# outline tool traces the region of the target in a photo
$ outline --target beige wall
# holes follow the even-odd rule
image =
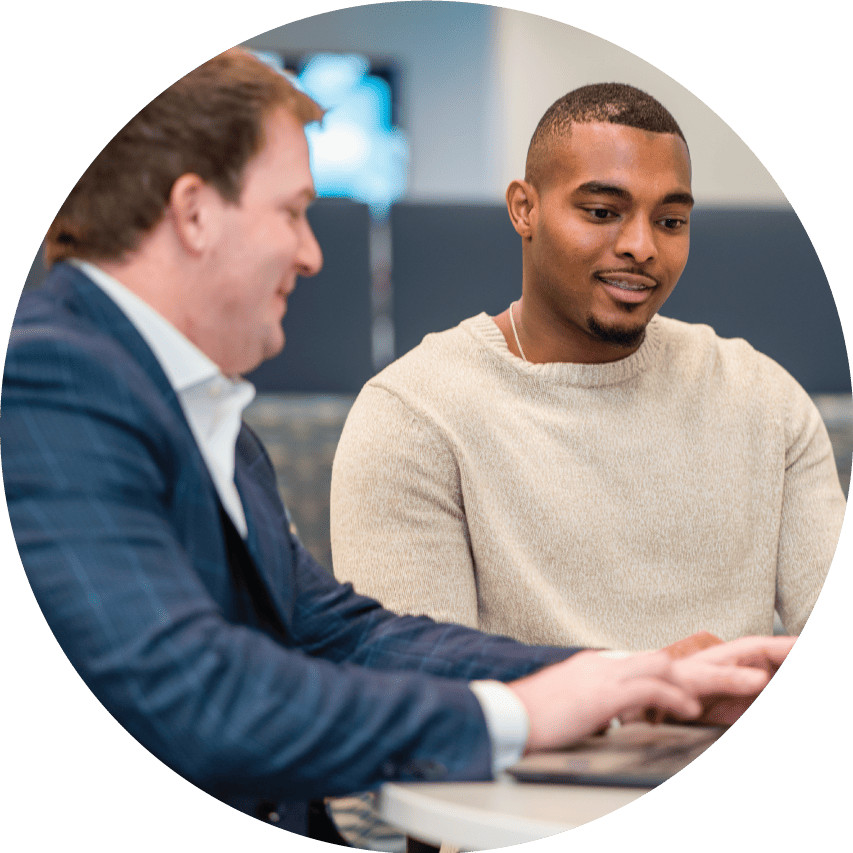
[[[693,164],[693,190],[699,205],[736,205],[787,206],[784,195],[765,168],[742,141],[716,114],[671,78],[629,52],[588,33],[543,17],[506,9],[495,9],[495,105],[494,122],[497,143],[494,149],[496,177],[501,187],[523,174],[527,146],[538,121],[548,106],[563,94],[579,86],[596,82],[627,82],[654,95],[673,113],[689,143]]]

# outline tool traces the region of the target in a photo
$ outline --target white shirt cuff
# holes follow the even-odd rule
[[[492,772],[495,777],[521,758],[528,738],[530,725],[528,715],[522,702],[508,686],[498,681],[475,681],[468,684],[481,705],[492,744]]]

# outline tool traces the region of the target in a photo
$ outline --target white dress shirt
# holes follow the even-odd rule
[[[87,261],[70,261],[101,288],[125,314],[151,349],[176,393],[224,508],[243,538],[247,536],[247,525],[241,500],[234,481],[236,442],[244,410],[255,397],[255,387],[243,379],[232,380],[224,376],[216,364],[161,315],[142,299],[100,268]],[[492,768],[495,776],[520,758],[529,735],[529,719],[523,704],[508,686],[496,681],[474,681],[470,686],[482,708],[492,745]]]

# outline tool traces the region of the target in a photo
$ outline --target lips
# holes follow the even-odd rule
[[[287,301],[294,291],[297,283],[294,281],[291,283],[287,283],[281,286],[276,292],[276,296],[280,298],[283,301],[286,309]]]
[[[289,293],[293,291],[280,290],[276,291],[275,296],[277,301],[279,301],[279,309],[282,320],[286,312]]]
[[[595,278],[601,282],[607,292],[617,301],[629,303],[638,303],[647,299],[657,285],[657,282],[647,276],[631,273],[614,271],[614,272],[595,274]]]

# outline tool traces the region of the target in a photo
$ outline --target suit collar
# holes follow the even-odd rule
[[[175,391],[158,360],[135,326],[113,300],[83,272],[68,263],[59,263],[52,268],[42,287],[43,292],[60,299],[68,310],[78,316],[89,320],[99,332],[113,338],[140,366],[162,393],[172,407],[183,419],[183,413]]]

